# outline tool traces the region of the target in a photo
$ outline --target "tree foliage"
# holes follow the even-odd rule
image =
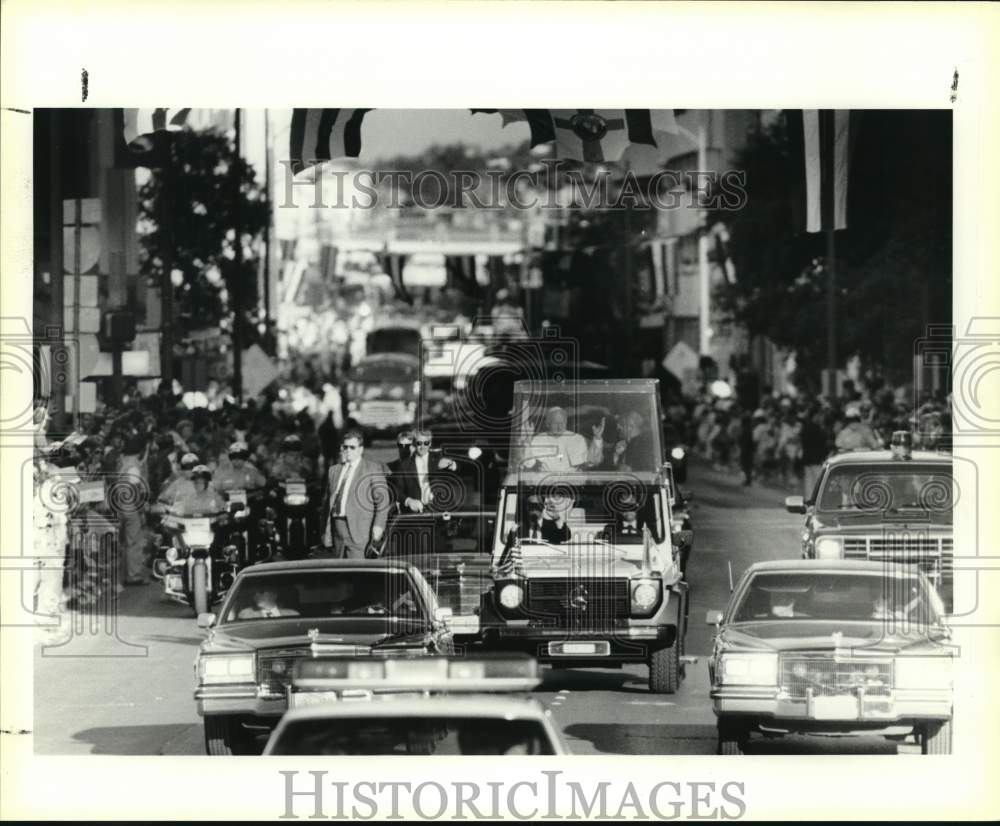
[[[241,158],[237,159],[230,139],[214,130],[199,132],[186,130],[171,135],[169,158],[163,167],[151,170],[151,178],[140,188],[140,215],[150,230],[141,236],[142,265],[146,273],[161,279],[166,268],[183,273],[183,284],[173,292],[176,318],[186,331],[218,325],[232,310],[232,296],[238,277],[242,288],[242,309],[246,312],[257,308],[257,243],[269,221],[269,208],[264,191],[258,186],[253,167]],[[238,216],[243,255],[241,267],[236,264],[236,223]],[[238,164],[235,176],[232,164]]]
[[[950,111],[867,111],[850,113],[856,125],[848,189],[848,229],[835,233],[838,360],[857,355],[872,378],[898,382],[911,378],[913,346],[931,324],[951,324],[952,125]],[[747,204],[740,212],[714,212],[709,222],[724,221],[730,230],[729,252],[736,266],[737,284],[722,288],[718,296],[721,306],[752,333],[765,335],[780,346],[796,351],[801,380],[809,381],[826,362],[826,235],[804,233],[804,160],[800,113],[788,112],[769,127],[751,135],[736,164],[746,174]]]

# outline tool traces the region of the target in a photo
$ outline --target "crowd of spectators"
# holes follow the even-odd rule
[[[806,394],[764,394],[753,410],[733,400],[716,398],[706,394],[692,407],[689,437],[696,453],[710,461],[717,470],[739,470],[746,487],[756,482],[790,488],[803,487],[808,498],[823,461],[832,453],[845,450],[887,448],[893,432],[903,430],[912,433],[914,449],[945,450],[950,448],[950,400],[942,395],[924,397],[915,408],[904,389],[867,393],[848,387],[846,394],[835,398]]]

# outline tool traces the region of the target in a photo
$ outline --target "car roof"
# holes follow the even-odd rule
[[[399,561],[382,558],[361,560],[325,558],[261,563],[243,569],[240,573],[240,577],[265,573],[286,573],[298,571],[319,570],[407,570],[413,568],[411,564]]]
[[[950,465],[953,463],[952,455],[926,451],[913,451],[910,459],[896,458],[890,450],[849,450],[834,455],[827,459],[827,464],[832,466],[841,464],[856,463],[887,463],[895,465],[902,465],[910,463],[926,463]]]
[[[366,717],[375,718],[407,716],[422,717],[444,716],[451,717],[474,717],[509,720],[524,719],[545,720],[545,712],[537,700],[529,698],[516,698],[492,695],[458,696],[449,694],[428,698],[396,698],[384,695],[369,701],[336,702],[324,705],[287,710],[282,722],[291,723],[306,720],[315,720],[346,717]]]
[[[917,570],[915,565],[882,561],[836,559],[829,560],[793,558],[795,559],[772,560],[753,563],[746,570],[745,574],[785,572],[792,573],[866,573],[892,576],[913,575]]]

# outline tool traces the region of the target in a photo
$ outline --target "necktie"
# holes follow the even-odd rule
[[[347,479],[350,473],[352,465],[347,463],[342,470],[334,500],[332,511],[334,517],[342,515],[343,496]]]

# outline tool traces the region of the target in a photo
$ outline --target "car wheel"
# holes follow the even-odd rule
[[[745,747],[749,737],[748,732],[743,728],[724,723],[720,721],[717,728],[717,755],[741,755],[745,753]]]
[[[652,693],[665,694],[672,694],[676,692],[679,686],[680,676],[680,668],[678,643],[676,642],[668,648],[655,651],[651,656],[649,664],[649,688]]]
[[[933,755],[950,755],[952,751],[952,724],[949,720],[942,723],[932,723],[925,726],[920,737],[921,753]]]
[[[204,729],[206,749],[207,754],[213,756],[229,756],[254,754],[253,739],[250,733],[245,730],[241,724],[239,717],[227,715],[205,715],[204,720]]]

